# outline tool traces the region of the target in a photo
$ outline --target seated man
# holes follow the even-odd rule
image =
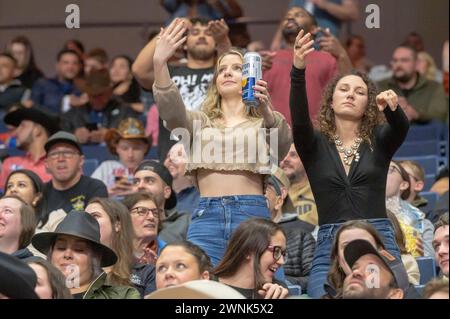
[[[3,121],[7,124],[16,127],[15,131],[13,135],[16,139],[16,147],[26,152],[24,156],[13,156],[6,159],[1,167],[0,180],[0,188],[5,187],[4,183],[11,172],[18,169],[29,169],[36,173],[44,182],[48,182],[53,177],[46,171],[45,162],[46,153],[44,146],[50,136],[59,130],[59,118],[36,107],[30,108],[20,108],[7,114]]]
[[[183,144],[179,143],[173,145],[167,154],[166,159],[164,162],[164,166],[168,169],[173,178],[173,190],[175,191],[177,199],[177,204],[176,209],[179,211],[193,213],[199,203],[200,195],[197,188],[194,183],[192,177],[185,175],[185,170],[187,158]]]
[[[151,193],[156,199],[158,208],[164,211],[164,215],[162,219],[162,228],[158,236],[166,243],[169,244],[176,241],[185,240],[190,222],[191,218],[191,214],[187,213],[178,212],[176,208],[177,202],[177,197],[172,187],[173,179],[166,167],[162,164],[153,160],[145,160],[139,165],[134,174],[134,184],[138,191],[147,192]]]
[[[64,218],[66,214],[72,210],[83,211],[90,199],[97,197],[108,197],[106,186],[100,181],[84,175],[82,171],[84,159],[81,148],[75,136],[69,133],[63,131],[59,131],[50,137],[45,145],[45,149],[47,153],[46,164],[47,169],[52,176],[52,180],[45,184],[43,209],[47,214],[46,218],[51,214],[62,209],[65,213],[60,217]],[[42,224],[47,224],[45,219]]]
[[[369,241],[357,239],[348,243],[344,250],[344,258],[352,272],[348,275],[344,281],[343,290],[343,299],[404,299],[407,290],[409,286],[408,277],[401,260],[397,259],[384,250],[378,251],[375,248]]]
[[[284,201],[290,201],[288,195],[289,181],[281,168],[277,168],[275,172],[267,178],[265,195],[268,201],[269,208],[273,221],[281,225],[286,233],[287,245],[287,252],[289,257],[284,265],[285,280],[291,284],[300,286],[302,290],[302,294],[307,293],[307,285],[315,249],[315,240],[311,233],[314,231],[315,226],[299,219],[297,212],[283,212]]]
[[[435,257],[436,263],[440,269],[440,276],[448,281],[449,271],[449,213],[447,212],[440,217],[438,221],[435,225],[435,230],[433,242],[433,247],[435,251]]]
[[[73,109],[62,115],[62,124],[63,130],[74,133],[78,140],[81,144],[92,143],[100,143],[104,142],[105,134],[109,128],[117,128],[121,120],[130,117],[138,118],[139,114],[131,109],[128,105],[124,104],[119,100],[113,97],[113,92],[110,83],[110,79],[108,70],[92,70],[84,82],[84,90],[88,95],[90,101],[86,104]]]
[[[10,54],[0,53],[0,111],[5,111],[7,112],[12,105],[23,101],[26,97],[26,93],[31,91],[26,89],[26,87],[22,85],[20,81],[15,79],[14,75],[14,71],[17,65],[16,61]]]
[[[34,106],[44,109],[55,114],[60,114],[70,109],[72,100],[77,99],[81,93],[74,83],[75,78],[80,74],[82,62],[78,54],[72,50],[63,50],[58,53],[56,67],[56,77],[49,79],[42,78],[35,82],[32,89],[31,98]]]
[[[427,79],[416,71],[417,57],[417,53],[414,48],[404,45],[400,45],[394,50],[391,61],[392,77],[378,83],[378,89],[382,91],[390,89],[394,91],[399,97],[398,103],[402,108],[409,120],[413,122],[427,122],[434,120],[446,121],[448,114],[448,104],[442,84]]]
[[[101,180],[107,187],[110,196],[123,196],[134,192],[133,179],[134,171],[143,160],[145,156],[151,148],[152,141],[151,137],[146,137],[143,125],[138,119],[132,118],[127,118],[120,122],[118,129],[110,129],[107,133],[105,139],[108,147],[111,153],[119,156],[119,160],[108,160],[103,162],[93,173],[91,177]]]
[[[294,144],[292,144],[288,153],[285,158],[281,161],[280,166],[289,180],[290,184],[288,191],[289,200],[286,200],[282,211],[285,213],[297,212],[299,219],[316,226],[318,225],[318,220],[317,207],[315,201],[307,175],[302,162],[295,148]]]

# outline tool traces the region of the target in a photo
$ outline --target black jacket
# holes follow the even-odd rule
[[[137,263],[133,265],[132,270],[131,281],[136,289],[138,290],[142,298],[156,290],[155,275],[155,266],[148,264],[141,264]]]
[[[298,213],[288,214],[283,216],[279,223],[283,228],[286,233],[287,239],[287,249],[288,259],[284,266],[285,275],[287,280],[294,285],[300,285],[302,289],[302,293],[306,292],[308,280],[314,255],[315,247],[315,241],[311,233],[314,229],[314,226],[298,219]]]
[[[0,90],[0,110],[3,111],[7,112],[12,105],[21,102],[22,99],[27,89],[18,81],[14,81],[3,91]]]
[[[186,240],[188,230],[192,215],[190,213],[180,212],[176,211],[176,208],[170,210],[166,210],[166,219],[162,223],[162,227],[158,235],[167,245],[173,242],[178,241]]]

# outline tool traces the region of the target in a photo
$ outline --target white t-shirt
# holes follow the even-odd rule
[[[106,185],[108,189],[114,186],[116,177],[120,177],[124,176],[131,182],[133,175],[128,172],[128,170],[121,162],[113,160],[107,160],[102,163],[93,173],[91,177],[102,181]]]

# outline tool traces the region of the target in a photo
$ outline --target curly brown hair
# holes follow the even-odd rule
[[[378,109],[376,102],[376,97],[378,93],[378,90],[374,82],[373,82],[364,74],[358,71],[354,70],[353,71],[336,77],[328,84],[323,95],[319,117],[319,121],[320,131],[328,137],[333,142],[336,131],[335,115],[331,106],[332,104],[333,94],[335,90],[337,83],[343,78],[350,75],[354,75],[360,77],[368,87],[368,104],[362,118],[358,129],[359,133],[359,136],[371,146],[373,142],[373,131],[376,126],[385,122],[385,117]]]

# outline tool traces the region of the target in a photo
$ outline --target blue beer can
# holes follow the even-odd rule
[[[253,88],[257,81],[262,79],[262,61],[261,57],[258,53],[254,52],[247,52],[244,56],[244,61],[242,75],[242,98],[244,103],[248,106],[257,107],[259,104],[259,100],[255,95],[255,91]]]

